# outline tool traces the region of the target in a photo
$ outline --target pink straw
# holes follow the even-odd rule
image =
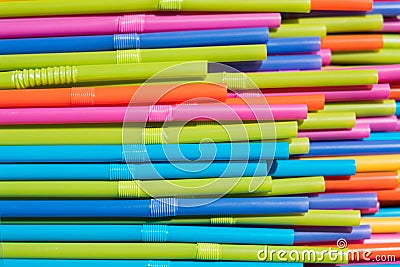
[[[372,86],[371,90],[364,90],[342,91],[321,91],[317,93],[325,95],[326,102],[332,102],[355,101],[381,100],[388,99],[390,95],[390,84],[377,84]],[[308,90],[304,88],[299,90],[299,92],[288,93],[265,93],[264,96],[290,96],[295,94],[298,95],[312,95],[317,92],[303,92]],[[263,91],[268,92],[268,90]],[[285,91],[284,89],[280,91]]]
[[[396,116],[388,116],[386,117],[375,117],[361,118],[357,118],[357,124],[364,124],[369,126],[372,132],[377,132],[382,131],[386,132],[387,131],[395,131],[397,127],[398,123],[398,120]]]
[[[400,20],[398,19],[385,19],[383,27],[382,32],[395,33],[399,33],[400,31]]]
[[[321,131],[299,131],[298,136],[299,137],[307,137],[312,141],[336,140],[348,140],[368,138],[370,135],[370,131],[371,133],[369,126],[366,124],[355,124],[357,125],[353,128],[348,130],[343,130]]]
[[[123,15],[117,16],[113,15],[93,16],[76,16],[29,18],[22,18],[0,19],[0,38],[42,37],[81,35],[101,35],[121,33],[131,33],[154,32],[196,30],[260,27],[265,27],[276,28],[280,26],[281,18],[279,13],[253,13],[251,14],[232,14],[200,15],[187,15],[161,16],[149,14],[143,14]]]
[[[329,66],[331,63],[332,54],[330,49],[322,49],[318,52],[315,53],[319,55],[320,55],[322,59],[322,65],[325,66]]]
[[[373,234],[370,239],[366,239],[363,243],[366,244],[376,244],[395,243],[400,243],[400,234]]]
[[[219,105],[181,105],[177,106],[167,105],[161,105],[152,107],[148,106],[114,107],[94,107],[72,108],[36,108],[14,109],[0,109],[0,124],[5,125],[32,124],[63,124],[86,123],[120,123],[125,121],[130,122],[147,122],[182,121],[206,121],[210,120],[221,121],[256,120],[299,120],[307,118],[307,114],[308,110],[306,105],[276,105],[268,107],[264,105],[238,105],[228,106],[223,104]]]

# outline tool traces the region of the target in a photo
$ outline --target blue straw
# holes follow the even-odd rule
[[[269,174],[274,177],[290,177],[313,176],[341,176],[354,175],[356,172],[356,161],[351,159],[349,160],[278,160],[274,161]]]
[[[0,146],[0,163],[21,163],[28,162],[32,163],[59,162],[90,162],[94,163],[121,162],[137,163],[152,162],[199,161],[222,160],[243,161],[275,159],[288,159],[289,155],[289,144],[286,142],[272,143],[248,142],[244,143],[184,144],[148,145],[139,144],[135,145],[75,145],[53,146]]]
[[[267,43],[268,55],[286,54],[301,53],[309,53],[316,52],[320,51],[321,45],[321,41],[320,37],[297,37],[293,38],[270,38]]]
[[[388,1],[390,2],[374,2],[373,6],[373,10],[370,12],[368,13],[373,14],[380,14],[384,16],[385,17],[395,17],[400,15],[400,3],[398,2]]]
[[[120,164],[28,164],[0,164],[0,180],[100,180],[130,180],[135,179],[139,180],[150,179],[169,179],[192,178],[231,177],[239,177],[268,176],[267,164],[264,160],[260,162],[214,162],[192,163],[174,163]]]
[[[303,267],[303,263],[288,263],[248,262],[204,262],[196,261],[198,262],[190,261],[154,261],[132,260],[53,260],[19,259],[2,259],[0,262],[0,267],[73,267],[151,267],[222,267],[235,267],[239,266],[244,267]]]
[[[188,226],[150,225],[3,225],[0,228],[2,242],[159,242],[196,243],[200,242],[211,243],[256,244],[292,245],[294,242],[294,229],[250,228],[220,227]]]
[[[302,157],[325,156],[335,156],[358,155],[388,154],[393,154],[400,153],[400,140],[394,140],[392,141],[341,141],[319,142],[310,142],[310,150],[308,154],[301,155]]]
[[[0,216],[8,218],[39,218],[43,217],[50,218],[64,218],[68,217],[81,218],[153,218],[183,216],[206,216],[229,215],[256,215],[304,213],[308,211],[309,203],[308,197],[275,197],[271,198],[231,198],[209,199],[176,199],[172,198],[141,200],[0,200]]]
[[[323,228],[319,230],[295,230],[295,244],[321,243],[335,242],[340,239],[345,239],[348,241],[355,241],[367,239],[371,238],[371,228],[368,224],[355,227],[342,227],[334,229],[333,230],[329,229]]]
[[[396,116],[400,116],[400,102],[396,102]]]
[[[378,212],[372,215],[365,215],[365,217],[400,217],[400,208],[380,208]]]
[[[20,54],[41,53],[74,52],[108,51],[113,50],[136,49],[167,48],[191,47],[210,46],[219,46],[247,44],[263,44],[267,43],[269,35],[269,28],[242,28],[238,29],[212,30],[187,31],[169,32],[135,34],[137,33],[111,35],[64,37],[35,38],[15,39],[8,39],[0,40],[0,54]]]
[[[310,196],[309,200],[310,204],[309,208],[319,210],[329,210],[352,209],[359,209],[357,210],[365,209],[376,208],[378,204],[378,199],[376,193],[341,193],[343,194],[337,193],[339,194],[322,194],[315,196]]]
[[[369,138],[365,138],[364,140],[371,141],[395,141],[393,140],[399,141],[400,139],[400,132],[376,132],[371,134]]]

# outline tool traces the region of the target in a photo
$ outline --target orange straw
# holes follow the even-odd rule
[[[346,0],[311,0],[311,10],[317,10],[328,11],[332,10],[337,11],[368,11],[372,10],[373,4],[373,0],[350,0],[352,1]]]
[[[365,217],[361,218],[361,224],[364,225],[371,225],[372,233],[376,234],[381,233],[396,233],[400,232],[400,218],[396,217],[383,218],[371,217]]]
[[[400,102],[400,85],[391,85],[390,99],[392,99],[399,100]]]
[[[340,52],[361,51],[365,51],[378,50],[384,48],[384,42],[383,35],[375,34],[367,34],[363,35],[334,35],[328,36],[321,40],[321,49],[329,49],[333,52]]]

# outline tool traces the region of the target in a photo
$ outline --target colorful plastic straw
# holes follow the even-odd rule
[[[320,50],[321,46],[321,40],[319,37],[312,36],[308,37],[303,37],[281,38],[269,38],[267,45],[268,51],[268,55],[279,54],[305,53],[316,52]]]
[[[374,217],[385,217],[383,218],[390,217],[398,217],[400,214],[400,209],[398,208],[382,208],[375,214],[371,216]]]
[[[394,64],[390,65],[387,64],[383,65],[371,65],[373,66],[368,65],[353,67],[348,67],[332,68],[335,69],[352,69],[354,70],[359,69],[357,70],[366,69],[374,69],[378,71],[379,77],[379,83],[391,83],[400,82],[400,78],[398,75],[398,73],[400,69],[400,64]],[[328,69],[332,69],[330,66]]]
[[[324,25],[311,25],[289,24],[282,24],[278,28],[274,29],[270,29],[270,37],[273,38],[283,38],[304,37],[308,37],[312,36],[316,37],[320,37],[322,38],[326,36],[326,26]]]
[[[207,123],[208,124],[196,124],[183,127],[174,125],[169,125],[162,128],[143,128],[143,125],[138,126],[128,124],[123,127],[119,124],[63,125],[40,125],[18,126],[4,126],[0,127],[0,145],[88,145],[111,144],[132,144],[154,144],[201,143],[206,138],[213,142],[225,142],[252,141],[284,139],[297,137],[297,122],[278,122],[276,123],[259,123],[227,124],[223,125]]]
[[[153,218],[183,216],[199,216],[226,215],[230,214],[234,215],[279,214],[303,213],[308,211],[309,201],[307,197],[277,197],[273,198],[230,198],[208,199],[198,199],[194,198],[188,199],[167,198],[144,200],[12,200],[0,200],[0,210],[3,217],[22,217],[26,218],[33,217],[59,217],[64,218],[73,217],[96,218],[100,217],[145,218]]]
[[[274,119],[278,121],[297,120],[307,119],[307,105],[283,105],[275,106],[257,105],[241,106],[239,105],[229,106],[222,104],[205,104],[193,105],[192,104],[175,106],[167,105],[145,106],[117,107],[94,107],[72,108],[40,108],[8,109],[0,109],[0,125],[7,125],[30,124],[60,124],[95,123],[149,122],[197,121],[208,121],[212,120],[221,121],[271,121]],[[126,116],[127,112],[136,116]]]
[[[386,131],[395,131],[397,128],[398,124],[398,120],[396,116],[389,116],[387,117],[375,117],[357,118],[357,124],[363,124],[368,125],[373,132]]]
[[[370,239],[367,239],[362,242],[365,244],[383,244],[396,243],[400,243],[400,234],[373,234]]]
[[[1,164],[0,167],[1,172],[0,177],[1,180],[104,180],[128,180],[139,179],[137,180],[152,179],[154,180],[161,179],[198,178],[211,177],[216,177],[265,176],[268,174],[267,165],[264,161],[260,163],[254,162],[227,162],[219,161],[211,163],[207,162],[187,163],[178,163],[174,164],[166,162],[161,163],[135,164],[83,164],[79,163],[73,164]],[[346,175],[347,171],[341,171],[339,175]]]
[[[189,78],[198,80],[206,76],[207,70],[207,61],[194,61],[189,63],[175,62],[158,62],[134,64],[116,64],[98,65],[76,66],[54,67],[43,69],[28,70],[5,72],[0,72],[0,89],[20,89],[43,86],[51,86],[67,84],[102,82],[107,81],[143,82],[159,72],[158,79],[169,79],[178,78],[182,79]],[[169,71],[164,71],[170,67],[174,68]],[[37,74],[33,77],[28,74],[34,73]],[[159,71],[163,71],[160,75]]]
[[[298,133],[298,137],[308,137],[312,141],[318,141],[341,140],[350,140],[368,138],[370,137],[371,132],[370,128],[368,124],[358,124],[356,123],[355,127],[351,129],[345,130],[330,130],[308,131],[301,131]]]
[[[381,100],[383,101],[354,102],[334,103],[330,103],[325,105],[324,111],[329,112],[345,112],[350,110],[356,113],[357,117],[365,117],[386,116],[390,116],[395,114],[396,110],[396,104],[395,100]]]
[[[316,196],[310,196],[309,199],[310,209],[325,209],[329,210],[329,209],[333,210],[340,209],[360,209],[358,210],[364,209],[375,208],[378,203],[377,193],[330,193],[328,194],[320,194]]]
[[[364,52],[338,53],[334,53],[331,60],[332,64],[349,65],[359,64],[360,65],[368,65],[391,64],[395,64],[399,62],[400,58],[400,52],[396,49],[392,49],[386,48],[378,51]]]
[[[371,12],[371,13],[376,14],[381,14],[386,17],[395,17],[400,15],[400,3],[396,2],[392,2],[388,1],[390,2],[377,2],[373,4],[373,9]]]
[[[314,230],[296,230],[294,236],[295,244],[323,243],[336,242],[340,239],[343,238],[349,241],[355,241],[369,239],[371,236],[371,230],[370,226],[362,225],[363,226],[340,229],[340,228],[334,230],[326,231],[322,230],[318,231],[318,229]]]
[[[384,46],[384,39],[383,35],[375,34],[361,34],[359,35],[332,35],[328,36],[321,40],[321,48],[329,49],[333,52],[344,52],[361,51],[368,50],[366,51],[382,49]]]
[[[397,18],[393,18],[389,19],[385,18],[384,24],[383,27],[382,32],[393,33],[397,33],[399,31],[400,27],[400,22]]]
[[[372,233],[396,233],[400,232],[400,218],[396,217],[380,218],[376,218],[365,217],[361,218],[361,223],[367,225],[371,225]]]
[[[75,66],[88,65],[119,64],[125,64],[151,62],[182,61],[208,60],[214,62],[233,62],[240,61],[263,60],[267,57],[266,44],[257,44],[255,45],[215,46],[205,47],[191,47],[177,48],[155,49],[144,49],[92,52],[60,53],[38,54],[2,55],[0,55],[0,70],[4,71],[9,70],[17,70],[26,68],[41,68],[57,66],[67,66],[71,65]]]
[[[381,141],[400,140],[400,132],[379,132],[375,133],[371,133],[371,136],[368,138],[367,138],[363,140],[374,141]]]
[[[313,113],[309,113],[307,119],[299,121],[299,130],[313,130],[334,129],[350,129],[354,127],[356,123],[356,117],[355,113],[351,112],[343,112],[337,111],[339,112],[327,112]]]
[[[231,143],[171,144],[155,145],[86,145],[64,146],[0,146],[0,163],[18,163],[72,162],[90,162],[94,163],[99,162],[126,162],[130,163],[157,162],[168,161],[172,162],[177,161],[202,161],[223,160],[242,161],[255,160],[280,159],[288,159],[290,152],[296,152],[300,149],[290,147],[295,146],[301,146],[308,150],[310,143],[292,144],[285,142],[243,142]]]
[[[279,13],[252,13],[251,15],[247,14],[225,14],[185,15],[164,16],[160,15],[144,14],[111,15],[95,16],[59,17],[25,18],[2,19],[0,22],[0,38],[48,37],[61,36],[86,35],[107,35],[120,33],[165,32],[178,31],[203,30],[261,27],[268,27],[275,28],[279,27],[281,18]]]
[[[300,0],[295,2],[286,0],[279,3],[270,0],[262,2],[255,0],[246,3],[236,0],[228,4],[224,2],[218,3],[203,1],[185,1],[145,0],[136,1],[126,0],[116,3],[110,3],[104,0],[101,0],[96,3],[83,3],[77,0],[73,0],[63,4],[56,3],[48,0],[38,0],[25,3],[13,2],[4,2],[0,3],[0,17],[17,17],[40,16],[62,15],[85,14],[91,14],[135,12],[175,11],[192,11],[196,12],[200,11],[209,12],[304,12],[309,13],[311,4],[309,0]]]
[[[112,198],[140,198],[163,197],[188,196],[207,196],[214,195],[219,196],[228,195],[247,194],[251,193],[258,194],[269,192],[272,190],[272,181],[270,177],[244,177],[242,178],[226,178],[224,179],[212,178],[166,181],[125,181],[113,182],[91,181],[87,182],[81,181],[77,182],[63,181],[5,182],[0,182],[2,186],[0,191],[0,197],[5,198],[78,198],[84,199],[95,198],[111,199]],[[254,188],[251,187],[254,182]]]

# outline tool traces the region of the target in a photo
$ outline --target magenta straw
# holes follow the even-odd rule
[[[377,206],[374,208],[360,210],[361,214],[366,215],[371,215],[376,213],[379,212],[380,207],[380,203],[378,202]]]
[[[299,137],[308,137],[311,141],[338,140],[348,140],[368,138],[369,137],[371,132],[368,124],[355,124],[357,125],[353,128],[348,130],[343,130],[321,131],[299,131],[298,136]]]
[[[393,33],[399,33],[400,31],[400,19],[393,18],[395,19],[385,19],[383,27],[382,32]]]
[[[332,54],[330,49],[322,49],[318,52],[314,53],[315,54],[320,55],[322,60],[322,65],[325,66],[329,66],[331,63]]]
[[[381,100],[388,99],[390,95],[390,84],[377,84],[372,86],[371,90],[364,90],[342,91],[331,91],[309,92],[301,92],[302,88],[299,88],[299,92],[284,93],[265,93],[264,96],[281,96],[302,95],[310,95],[321,94],[325,95],[326,102],[332,102],[355,101],[362,101],[377,100]],[[307,90],[306,88],[302,90]],[[267,90],[263,91],[267,92]]]
[[[28,18],[22,18],[0,19],[0,38],[42,37],[81,35],[100,35],[122,33],[131,33],[154,32],[196,30],[239,28],[262,27],[276,28],[280,26],[281,18],[279,13],[253,13],[251,14],[234,14],[200,15],[187,15],[161,16],[149,14],[119,15],[121,16],[110,15],[96,16],[75,16]]]
[[[398,123],[398,118],[395,116],[388,116],[386,117],[375,117],[361,118],[357,118],[357,124],[364,124],[369,126],[372,132],[376,132],[383,131],[383,132],[390,131],[396,131],[396,130]]]
[[[220,105],[181,105],[177,107],[167,105],[154,107],[144,106],[135,106],[129,107],[129,114],[137,114],[137,116],[128,116],[125,121],[132,122],[147,122],[182,121],[189,121],[193,120],[197,121],[212,120],[230,121],[245,120],[299,120],[307,118],[307,114],[308,110],[306,105],[278,105],[270,106],[270,112],[265,105],[253,105],[249,106],[243,105],[232,106]],[[5,125],[32,124],[63,124],[86,123],[123,123],[127,109],[126,107],[84,107],[82,108],[35,108],[13,109],[0,109],[0,124]]]
[[[400,234],[373,234],[370,239],[367,239],[362,242],[365,244],[376,244],[395,243],[400,243]]]

